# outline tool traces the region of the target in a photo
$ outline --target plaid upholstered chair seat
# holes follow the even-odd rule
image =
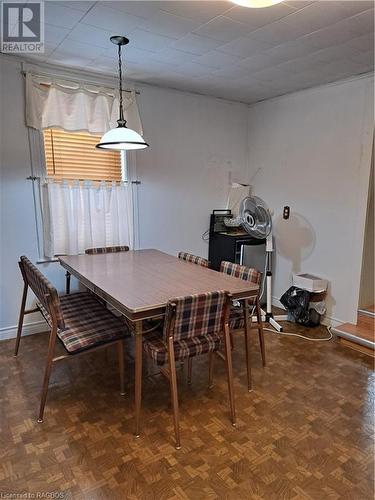
[[[122,319],[115,316],[98,301],[93,294],[86,292],[83,292],[60,296],[60,305],[64,318],[65,328],[58,328],[57,335],[69,353],[75,353],[81,351],[123,338],[130,335],[126,330],[126,326]],[[49,325],[52,326],[51,316],[42,304],[38,302],[38,307]]]
[[[244,314],[242,308],[232,306],[229,317],[229,327],[231,330],[235,330],[244,328]]]
[[[209,268],[209,261],[206,259],[202,257],[191,254],[187,252],[179,252],[177,257],[181,260],[199,265],[203,267]]]
[[[113,253],[117,253],[129,251],[129,247],[127,246],[111,246],[109,247],[101,247],[89,248],[84,251],[86,252],[84,253],[93,255],[98,254]]]
[[[229,320],[229,328],[232,330],[243,329],[244,327],[244,314],[242,308],[234,305],[233,304],[230,311]],[[250,314],[253,307],[254,307],[256,303],[256,299],[254,298],[248,300],[248,304],[251,306],[249,312]]]
[[[221,337],[217,334],[208,334],[197,337],[187,338],[183,340],[178,340],[173,342],[175,360],[177,361],[203,354],[218,351],[221,345]],[[168,352],[166,344],[163,339],[163,332],[159,330],[151,332],[145,336],[144,344],[144,349],[158,365],[162,365],[166,363],[168,359]]]

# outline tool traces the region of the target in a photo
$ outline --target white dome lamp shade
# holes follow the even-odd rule
[[[144,149],[149,146],[140,134],[126,126],[126,121],[124,118],[122,92],[123,94],[122,83],[122,70],[121,47],[129,43],[129,40],[123,36],[112,36],[110,39],[112,43],[116,44],[118,47],[119,81],[119,118],[117,121],[118,125],[117,128],[111,129],[102,136],[100,143],[96,145],[96,148],[102,149],[121,150],[131,150]]]
[[[236,4],[244,7],[255,8],[262,8],[269,7],[276,4],[281,3],[282,0],[232,0],[232,2]]]

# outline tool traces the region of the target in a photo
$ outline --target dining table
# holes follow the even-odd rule
[[[207,268],[185,261],[156,249],[141,249],[115,253],[67,255],[58,257],[61,266],[87,288],[124,316],[134,324],[135,350],[134,364],[135,368],[135,436],[140,436],[140,422],[142,387],[142,380],[143,320],[164,316],[168,301],[174,298],[222,290],[230,293],[233,300],[244,300],[258,295],[259,285]]]

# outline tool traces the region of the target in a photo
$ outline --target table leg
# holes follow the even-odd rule
[[[135,417],[136,421],[135,426],[135,436],[139,438],[140,432],[140,414],[141,408],[142,386],[142,353],[143,349],[142,332],[142,321],[138,321],[135,325]]]

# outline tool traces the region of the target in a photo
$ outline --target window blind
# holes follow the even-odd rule
[[[122,173],[120,152],[116,151],[104,151],[95,148],[95,145],[100,141],[101,135],[81,132],[69,132],[59,129],[53,129],[49,128],[43,130],[47,176],[57,179],[78,179],[118,181],[122,181]]]

